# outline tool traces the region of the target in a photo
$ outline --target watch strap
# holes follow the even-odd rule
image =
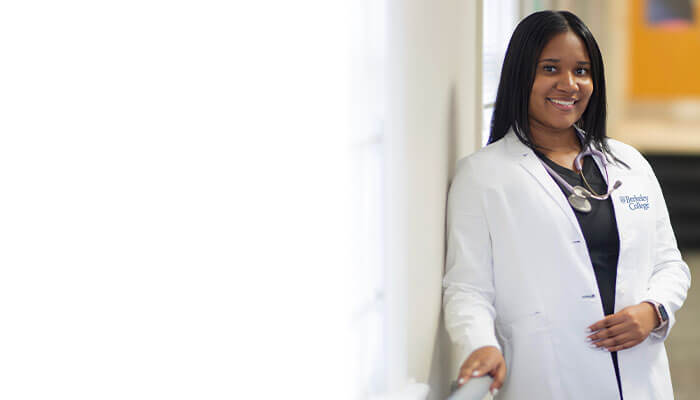
[[[668,323],[668,319],[667,315],[664,310],[663,314],[661,308],[662,307],[664,306],[660,303],[652,300],[645,300],[645,301],[653,306],[659,321],[659,326],[658,326],[652,330],[655,331],[659,331],[664,329]],[[664,315],[666,315],[665,319]]]

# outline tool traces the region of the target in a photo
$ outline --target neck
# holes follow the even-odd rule
[[[555,130],[538,127],[530,125],[531,140],[540,150],[544,155],[559,154],[567,154],[574,153],[578,154],[581,150],[581,144],[574,127],[570,127],[562,130]]]

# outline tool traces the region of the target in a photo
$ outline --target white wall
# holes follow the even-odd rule
[[[387,77],[389,98],[387,128],[387,185],[386,226],[387,244],[389,328],[389,366],[389,390],[397,391],[410,379],[431,384],[430,398],[444,398],[450,381],[456,372],[453,351],[441,322],[441,282],[444,265],[444,250],[445,210],[448,181],[457,159],[473,150],[479,139],[480,80],[478,56],[480,1],[461,0],[390,0],[387,12],[389,17]]]

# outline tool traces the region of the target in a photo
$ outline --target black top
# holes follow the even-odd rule
[[[619,253],[619,237],[611,197],[604,201],[589,199],[593,209],[587,213],[580,212],[572,208],[577,218],[586,243],[593,267],[605,315],[609,315],[614,313],[617,266]],[[603,194],[607,192],[607,185],[604,177],[591,156],[586,156],[583,160],[583,173],[587,181],[597,194]],[[535,153],[568,183],[572,186],[587,187],[579,174],[555,163],[542,154],[536,151]],[[617,352],[612,352],[611,354],[620,393],[622,398]],[[571,193],[561,184],[555,180],[567,198]]]

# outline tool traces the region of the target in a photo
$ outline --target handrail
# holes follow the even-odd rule
[[[471,378],[461,387],[453,391],[447,400],[482,400],[486,396],[493,381],[493,377],[486,375],[481,377]],[[457,387],[456,381],[454,382],[452,387]]]

